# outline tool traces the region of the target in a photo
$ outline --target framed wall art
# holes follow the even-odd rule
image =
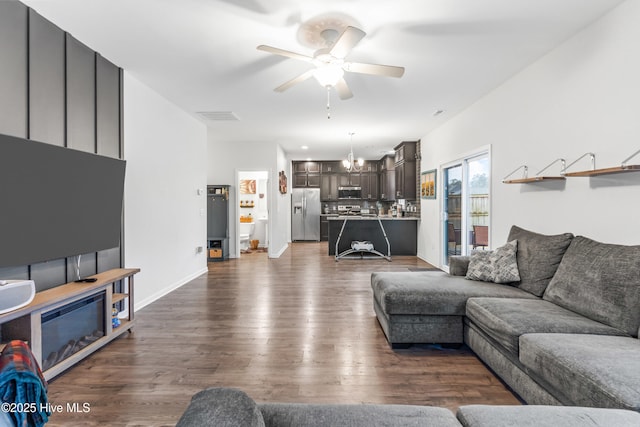
[[[286,194],[287,192],[287,178],[285,174],[285,171],[280,171],[279,174],[279,190],[281,194]]]
[[[240,194],[256,194],[256,180],[252,180],[244,179],[240,181]]]
[[[422,173],[420,183],[420,191],[422,199],[436,199],[436,187],[437,189],[436,180],[436,176],[437,170],[433,169]]]

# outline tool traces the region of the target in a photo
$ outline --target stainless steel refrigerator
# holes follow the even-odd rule
[[[292,191],[292,241],[320,241],[320,214],[321,210],[320,193],[320,189],[294,188]]]

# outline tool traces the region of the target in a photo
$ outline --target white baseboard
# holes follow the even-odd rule
[[[134,302],[134,311],[136,312],[164,296],[177,289],[194,279],[208,272],[208,267],[205,266],[204,268],[182,279],[152,295],[148,297],[141,301]]]
[[[288,244],[285,244],[279,251],[272,253],[269,254],[269,258],[279,258],[288,248],[289,247]]]

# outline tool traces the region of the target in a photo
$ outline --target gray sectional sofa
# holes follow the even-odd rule
[[[633,411],[609,409],[536,406],[496,406],[474,405],[460,407],[455,415],[447,409],[435,407],[406,405],[328,404],[264,403],[257,403],[241,390],[229,388],[208,388],[194,395],[188,407],[178,422],[177,427],[337,427],[363,427],[386,426],[416,427],[420,426],[435,427],[524,427],[637,427],[640,423],[640,414]]]
[[[507,284],[490,282],[491,278],[504,277],[504,264],[509,262],[509,255],[496,251],[468,257],[451,257],[450,274],[442,272],[373,273],[371,280],[374,296],[374,308],[381,327],[393,347],[417,343],[433,343],[466,344],[527,403],[535,405],[560,405],[627,409],[640,412],[640,342],[638,335],[640,324],[640,246],[628,246],[600,243],[585,237],[568,234],[549,236],[536,233],[514,226],[509,233],[508,242],[516,242],[514,255],[519,280]],[[486,280],[470,280],[466,277],[478,278],[478,274]]]

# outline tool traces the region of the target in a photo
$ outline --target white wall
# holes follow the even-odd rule
[[[268,232],[269,236],[269,245],[268,252],[270,257],[278,257],[287,249],[287,238],[290,227],[286,229],[289,213],[287,206],[289,195],[281,195],[278,190],[278,171],[287,170],[283,152],[278,144],[265,142],[228,144],[227,142],[218,140],[213,129],[209,129],[208,136],[207,184],[231,185],[229,201],[229,233],[230,237],[229,246],[229,251],[232,257],[237,256],[236,225],[239,220],[239,201],[237,191],[237,177],[238,171],[265,170],[269,172],[269,220],[270,228]]]
[[[587,152],[596,153],[596,168],[619,166],[620,162],[640,148],[640,79],[640,49],[636,46],[640,36],[640,2],[627,1],[461,113],[422,139],[422,170],[436,168],[482,146],[490,145],[492,152],[492,173],[491,238],[494,246],[504,243],[512,224],[547,234],[570,232],[606,242],[625,244],[640,244],[640,222],[637,217],[640,206],[640,173],[592,178],[568,178],[562,185],[548,184],[509,185],[501,182],[503,177],[521,164],[529,165],[529,177],[557,158],[565,158],[569,163]],[[440,233],[439,206],[442,200],[440,194],[437,200],[422,200],[422,220],[419,237],[419,256],[431,263],[440,264]],[[571,171],[589,169],[590,163],[586,159],[572,167]],[[558,166],[547,173],[558,175]],[[630,163],[640,165],[640,156]]]
[[[125,266],[142,268],[136,278],[136,310],[207,271],[206,252],[196,253],[196,246],[206,246],[206,126],[189,115],[125,72],[124,79],[124,156],[127,162],[127,173],[125,187]],[[204,190],[201,195],[196,194],[198,189]]]

